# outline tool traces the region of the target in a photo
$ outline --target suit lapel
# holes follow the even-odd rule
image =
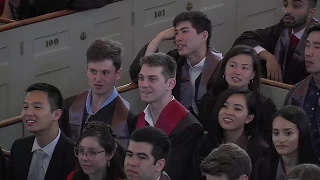
[[[209,48],[208,48],[205,62],[203,68],[202,72],[200,75],[201,78],[200,83],[196,91],[197,91],[196,95],[197,101],[200,101],[203,96],[206,92],[207,90],[207,86],[208,82],[212,75],[218,65],[220,61],[219,57],[212,53],[211,51],[215,51],[213,49]]]
[[[26,177],[24,178],[27,179],[29,171],[29,170],[31,163],[33,153],[31,152],[32,150],[33,143],[35,139],[35,136],[32,136],[32,138],[28,139],[28,143],[27,141],[25,145],[26,150],[24,151],[18,151],[21,153],[17,159],[14,161],[17,163],[24,163],[21,165],[23,170],[22,171],[22,177]],[[21,159],[26,159],[26,161],[21,161]],[[25,148],[23,147],[22,147],[23,149]]]
[[[67,140],[64,134],[62,132],[54,150],[45,176],[45,180],[56,180],[57,178],[57,177],[61,176],[61,168],[66,166],[62,166],[64,163],[64,159],[67,158],[63,155],[65,155],[65,151],[64,150],[66,147],[66,142]]]
[[[160,179],[158,180],[171,180],[168,174],[164,171],[160,177]]]

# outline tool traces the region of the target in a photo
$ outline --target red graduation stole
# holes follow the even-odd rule
[[[189,112],[185,107],[180,104],[177,100],[173,99],[170,103],[167,104],[160,114],[160,115],[156,124],[154,126],[162,130],[169,136],[174,129],[179,123]],[[136,125],[136,129],[142,128],[147,126],[147,123],[145,119],[145,114],[146,113],[142,112],[139,117]]]

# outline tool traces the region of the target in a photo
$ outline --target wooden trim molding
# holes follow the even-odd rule
[[[15,28],[27,25],[52,19],[68,15],[79,12],[80,11],[74,10],[61,10],[63,11],[59,11],[43,15],[31,18],[26,19],[19,21],[15,21],[11,22],[7,24],[3,25],[0,26],[0,32]]]
[[[20,123],[22,120],[20,115],[18,116],[12,117],[8,119],[2,120],[0,122],[0,128],[6,127],[12,125]]]
[[[122,93],[133,90],[138,88],[138,84],[136,83],[131,82],[131,83],[126,84],[118,87],[116,88],[118,93]]]
[[[6,23],[11,23],[16,21],[9,19],[8,19],[1,17],[0,18],[0,22],[8,24]]]
[[[287,84],[279,82],[266,79],[262,78],[261,79],[261,83],[267,85],[276,87],[289,90],[292,88],[292,85]]]

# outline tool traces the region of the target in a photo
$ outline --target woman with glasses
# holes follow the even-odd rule
[[[105,123],[101,122],[97,122],[91,121],[87,125],[81,133],[74,151],[75,155],[78,159],[78,163],[77,169],[69,174],[67,180],[118,180],[125,179],[126,177],[123,167],[125,155],[126,153],[124,149],[118,142],[115,135],[113,133],[110,126]]]

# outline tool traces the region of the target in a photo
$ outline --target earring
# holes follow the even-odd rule
[[[110,161],[108,159],[107,163],[107,167],[110,167]]]
[[[252,80],[251,78],[250,83],[253,83],[253,79]]]
[[[224,74],[222,77],[225,78]]]

